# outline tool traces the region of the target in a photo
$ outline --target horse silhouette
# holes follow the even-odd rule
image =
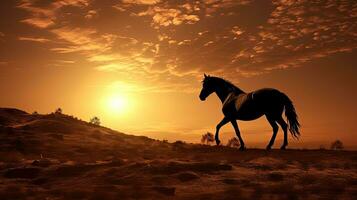
[[[300,125],[298,121],[298,117],[292,102],[287,95],[276,89],[266,88],[261,89],[248,93],[246,93],[242,90],[228,81],[218,77],[208,76],[204,73],[203,86],[199,96],[199,97],[203,102],[211,93],[216,93],[222,104],[222,111],[225,117],[218,124],[216,127],[215,140],[217,145],[220,145],[219,134],[220,128],[229,122],[232,123],[241,145],[240,150],[245,150],[245,145],[240,133],[236,119],[237,120],[250,121],[265,115],[273,130],[273,134],[266,150],[272,149],[271,148],[274,143],[279,127],[277,123],[280,125],[284,133],[284,142],[280,149],[285,149],[288,144],[288,138],[287,131],[288,127],[293,137],[297,139],[300,135],[299,129]],[[282,116],[284,108],[288,123],[287,125]]]

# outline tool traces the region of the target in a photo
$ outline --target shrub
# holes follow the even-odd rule
[[[214,135],[212,133],[208,132],[207,133],[202,135],[201,139],[201,143],[205,144],[209,144],[214,142],[215,141],[214,139]]]
[[[94,116],[94,117],[90,119],[90,124],[92,124],[98,126],[101,124],[100,119],[98,117]]]
[[[333,150],[343,150],[344,148],[343,143],[339,140],[335,140],[337,141],[334,141],[331,145],[330,149]]]
[[[57,108],[55,111],[55,114],[62,114],[62,112],[63,112],[61,108]]]
[[[230,139],[227,144],[228,147],[232,147],[239,148],[240,147],[240,143],[238,139],[235,137],[234,137]]]

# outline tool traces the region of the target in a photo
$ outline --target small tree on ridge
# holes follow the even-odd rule
[[[90,119],[90,124],[92,124],[98,126],[101,124],[100,119],[98,117],[94,116],[94,117]]]
[[[61,108],[57,108],[55,111],[55,114],[62,114],[62,112],[63,112]]]

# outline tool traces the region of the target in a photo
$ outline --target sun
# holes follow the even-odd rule
[[[108,113],[115,115],[121,115],[126,113],[129,111],[130,105],[129,99],[127,96],[119,94],[114,94],[108,96],[105,101],[105,106]]]
[[[108,100],[108,107],[115,110],[124,110],[126,106],[127,103],[125,98],[121,96],[117,95],[117,96],[110,97]]]
[[[124,82],[120,81],[119,83],[118,81],[113,83],[106,86],[101,92],[102,92],[100,100],[102,114],[107,120],[111,120],[126,119],[131,119],[133,113],[136,109],[137,105],[137,98],[133,91],[137,89],[138,86]]]

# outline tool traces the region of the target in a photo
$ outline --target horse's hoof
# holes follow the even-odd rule
[[[219,141],[221,140],[216,140],[216,145],[219,146],[221,142]]]
[[[267,150],[271,150],[271,146],[267,146],[266,149]]]
[[[281,149],[282,150],[286,150],[286,146],[281,146],[280,150]]]
[[[244,151],[246,148],[243,146],[242,145],[239,149],[240,151]]]

